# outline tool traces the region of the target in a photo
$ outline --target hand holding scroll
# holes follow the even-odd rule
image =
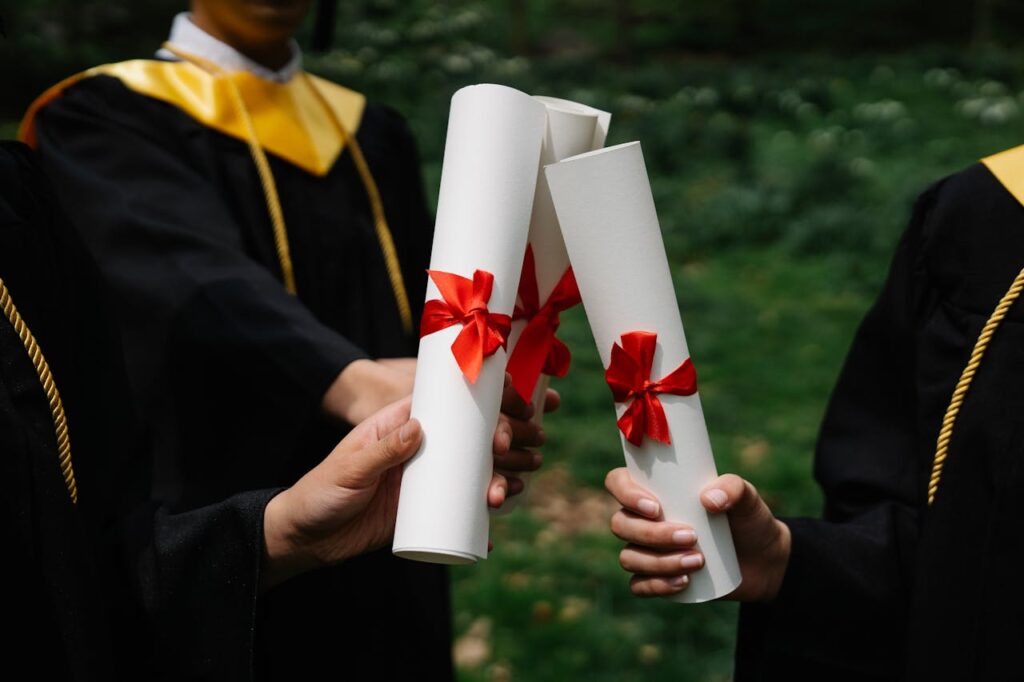
[[[703,566],[703,556],[694,548],[698,538],[688,524],[665,521],[658,498],[634,482],[624,467],[609,472],[605,482],[608,490],[623,507],[611,519],[612,533],[629,544],[620,552],[620,565],[633,576],[629,585],[637,596],[664,596],[679,593],[688,587],[689,574]],[[782,583],[790,553],[790,529],[776,518],[751,483],[732,473],[720,477],[702,490],[701,503],[710,514],[727,513],[742,576],[740,587],[722,598],[739,601],[763,601],[775,598]]]
[[[410,397],[383,409],[358,425],[335,448],[327,458],[290,488],[273,497],[264,512],[264,532],[265,552],[262,585],[265,589],[303,571],[343,561],[386,544],[393,533],[399,489],[402,475],[401,465],[415,453],[424,437],[419,421],[410,418]],[[493,474],[486,493],[489,506],[498,507],[503,503],[509,486],[504,476]]]
[[[502,404],[493,445],[495,470],[505,473],[508,483],[508,493],[510,497],[524,491],[525,482],[515,474],[538,470],[543,462],[542,454],[536,449],[545,443],[545,433],[538,423],[532,420],[535,407],[531,404],[523,400],[507,375],[502,398]],[[546,392],[543,408],[545,414],[558,409],[561,400],[557,391],[549,388]]]

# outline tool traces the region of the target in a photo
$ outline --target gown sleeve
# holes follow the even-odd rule
[[[20,535],[38,534],[38,557],[44,563],[35,580],[51,579],[52,598],[62,605],[53,617],[71,622],[63,627],[66,645],[96,637],[87,652],[112,644],[117,675],[102,672],[96,679],[148,679],[249,680],[263,551],[263,511],[278,489],[248,491],[184,513],[173,513],[151,494],[152,457],[147,435],[135,411],[122,361],[118,334],[110,319],[99,273],[77,234],[60,211],[34,157],[21,145],[0,144],[0,273],[26,323],[43,349],[66,409],[79,501],[71,506],[60,471],[50,408],[28,356],[1,315],[0,342],[4,371],[0,373],[1,445],[9,440],[28,452],[37,452],[31,472],[7,477],[15,488],[0,507],[0,529],[24,528]],[[92,602],[102,604],[109,616],[85,620]],[[13,403],[5,397],[9,388],[22,397]],[[37,605],[36,621],[42,619],[46,609]],[[68,648],[68,656],[83,648]]]
[[[884,289],[857,332],[823,422],[815,460],[815,477],[825,493],[824,519],[784,518],[792,533],[792,552],[782,588],[773,603],[744,605],[741,610],[735,680],[781,679],[800,673],[818,679],[888,679],[901,674],[921,512],[924,507],[930,453],[920,437],[916,340],[923,311],[936,304],[925,283],[926,275],[921,253],[939,184],[919,198],[911,222],[896,251]]]
[[[217,503],[183,513],[171,513],[154,501],[138,507],[118,526],[122,559],[129,570],[132,616],[121,618],[121,623],[141,622],[144,634],[139,665],[153,667],[149,674],[154,679],[251,680],[263,542],[263,516],[266,505],[278,490],[261,490],[241,493]]]
[[[166,105],[126,90],[114,78],[100,75],[73,86],[39,112],[36,122],[37,141],[45,169],[55,183],[59,197],[100,263],[105,279],[115,288],[126,333],[134,337],[130,346],[146,348],[144,363],[158,363],[168,355],[167,343],[194,349],[198,356],[216,358],[235,376],[248,376],[256,366],[262,376],[245,388],[255,397],[288,410],[301,406],[314,410],[332,381],[350,361],[368,356],[364,350],[322,323],[264,266],[246,254],[241,230],[227,205],[200,170],[201,160],[184,158],[182,133],[161,121],[168,117]],[[157,367],[137,367],[144,378]]]

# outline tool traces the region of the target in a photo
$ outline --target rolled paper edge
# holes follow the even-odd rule
[[[610,126],[612,117],[611,113],[576,101],[549,96],[535,95],[534,98],[548,106],[570,113],[594,115],[597,119],[592,144],[592,149],[598,149],[604,146]]]
[[[477,561],[486,559],[486,557],[473,554],[438,548],[416,547],[411,546],[407,547],[392,547],[392,554],[397,557],[420,562],[448,565],[474,565]]]

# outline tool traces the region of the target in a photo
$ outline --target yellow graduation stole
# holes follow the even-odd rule
[[[1024,288],[1024,269],[1022,269],[997,305],[984,326],[974,346],[968,362],[957,383],[940,428],[928,489],[928,505],[933,503],[938,489],[944,465],[949,453],[949,446],[956,420],[974,376],[979,368],[985,352],[1000,324]],[[1024,205],[1024,146],[1020,146],[986,158],[981,161],[1012,196]]]
[[[224,72],[211,63],[177,50],[172,44],[164,45],[183,61],[137,60],[99,66],[75,75],[48,89],[31,105],[22,122],[18,138],[35,147],[35,118],[38,112],[70,86],[86,78],[101,75],[113,76],[133,91],[176,106],[203,125],[247,143],[258,172],[274,233],[275,246],[285,288],[294,295],[297,291],[286,226],[277,191],[265,150],[321,178],[328,173],[346,146],[369,198],[376,233],[405,333],[413,333],[411,310],[396,251],[377,186],[354,135],[365,108],[365,96],[304,72],[284,83],[271,82],[244,71]]]
[[[267,151],[312,174],[322,177],[330,171],[347,141],[331,120],[333,114],[346,132],[358,130],[365,107],[365,97],[361,94],[312,75],[293,78],[286,83],[271,82],[244,71],[219,74],[212,65],[191,58],[176,62],[146,59],[134,60],[98,66],[72,76],[51,87],[32,103],[22,122],[18,137],[31,146],[35,146],[35,117],[39,110],[77,82],[94,76],[105,75],[116,78],[132,91],[174,105],[203,125],[246,142],[249,134],[244,115],[233,105],[232,85],[244,99],[258,143]]]

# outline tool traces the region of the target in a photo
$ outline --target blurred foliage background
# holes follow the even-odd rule
[[[614,112],[609,145],[639,138],[643,143],[692,351],[702,377],[702,396],[720,468],[751,478],[781,514],[817,514],[821,502],[810,473],[817,427],[853,332],[884,279],[888,259],[918,193],[935,180],[993,152],[1022,143],[1024,3],[1008,0],[866,0],[826,3],[797,0],[566,0],[557,3],[538,0],[343,0],[338,8],[335,50],[307,57],[308,67],[404,112],[420,140],[427,194],[436,198],[449,97],[460,86],[484,80],[585,102]],[[600,488],[604,473],[622,462],[610,399],[582,311],[568,314],[561,333],[574,350],[574,370],[560,385],[565,407],[546,421],[550,440],[545,471],[536,477],[528,508],[493,523],[494,553],[486,563],[454,570],[456,659],[464,681],[603,681],[726,680],[730,676],[736,609],[730,604],[683,606],[631,598],[616,559],[618,543],[605,529],[613,507]],[[184,1],[21,0],[1,5],[4,91],[0,114],[8,135],[30,99],[52,82],[95,63],[152,54]]]

